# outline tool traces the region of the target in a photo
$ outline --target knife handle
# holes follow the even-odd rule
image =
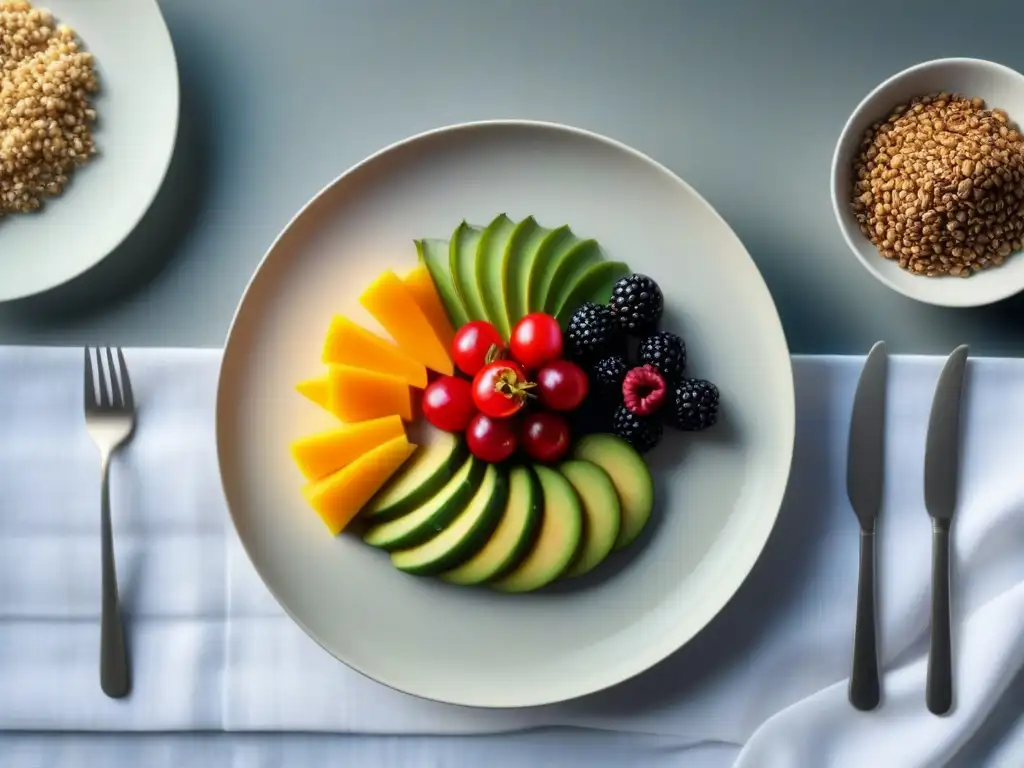
[[[938,715],[946,714],[952,707],[952,677],[950,603],[950,570],[949,566],[950,546],[949,542],[950,522],[946,520],[934,520],[933,531],[933,553],[931,638],[926,687],[926,704],[931,713]]]
[[[861,530],[860,543],[860,560],[853,662],[849,690],[849,702],[858,710],[866,711],[876,708],[880,699],[880,687],[876,643],[875,586],[875,538],[873,530]]]

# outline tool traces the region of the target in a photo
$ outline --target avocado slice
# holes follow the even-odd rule
[[[544,301],[543,311],[551,315],[556,315],[558,310],[564,303],[576,283],[588,268],[600,263],[602,259],[600,248],[596,240],[588,239],[579,242],[565,252],[559,260],[552,275]]]
[[[476,257],[478,245],[483,231],[463,220],[455,230],[449,244],[449,258],[450,272],[456,291],[462,302],[468,321],[487,319],[485,306],[477,288],[476,275]]]
[[[517,225],[503,212],[495,218],[483,231],[477,244],[475,274],[476,288],[484,307],[486,318],[498,331],[505,340],[509,339],[511,329],[508,325],[504,296],[503,278],[510,239]]]
[[[587,268],[583,273],[578,275],[565,298],[553,312],[561,325],[565,327],[578,307],[588,301],[601,305],[608,304],[615,284],[620,278],[632,273],[627,264],[620,262],[602,261]]]
[[[465,462],[468,452],[465,441],[455,434],[438,431],[430,443],[420,446],[409,460],[370,501],[363,511],[361,516],[375,523],[391,520],[406,514],[425,502],[436,494]]]
[[[650,517],[655,499],[653,478],[642,456],[622,438],[608,434],[594,434],[583,437],[573,450],[572,458],[591,462],[606,471],[615,487],[621,506],[622,524],[614,548],[621,549],[634,541],[640,534]]]
[[[363,539],[367,544],[390,551],[412,547],[423,543],[442,530],[461,512],[478,487],[487,465],[471,455],[444,486],[436,494],[408,513],[393,520],[377,523],[364,533]]]
[[[588,461],[573,459],[562,463],[558,469],[574,487],[581,500],[584,521],[582,541],[575,560],[563,576],[571,578],[582,575],[590,571],[603,561],[613,549],[621,527],[621,512],[619,499],[615,487],[607,473],[595,464]]]
[[[530,268],[543,242],[551,230],[540,226],[532,215],[517,224],[509,240],[504,258],[503,287],[507,322],[510,334],[517,322],[529,312],[528,298]]]
[[[506,575],[491,583],[494,589],[505,592],[526,592],[535,590],[548,584],[563,574],[572,562],[578,550],[582,535],[583,515],[579,498],[574,488],[564,476],[556,470],[542,465],[533,465],[532,469],[537,477],[543,492],[543,513],[539,531],[534,544],[519,565]]]
[[[450,249],[448,241],[440,239],[415,240],[419,261],[425,265],[430,274],[452,326],[457,329],[469,322],[468,316],[453,282],[450,263]]]
[[[566,224],[553,230],[545,237],[531,261],[528,272],[527,314],[543,310],[545,297],[557,267],[566,252],[580,241]]]
[[[542,512],[543,497],[539,482],[529,466],[516,466],[509,471],[508,496],[501,520],[488,540],[478,552],[459,566],[440,575],[441,579],[452,584],[467,585],[481,584],[516,567],[532,546]]]
[[[471,501],[445,529],[421,545],[391,553],[392,564],[401,571],[418,575],[434,575],[456,566],[476,554],[487,542],[500,520],[506,505],[508,493],[508,474],[505,469],[493,464],[488,464],[481,481]]]

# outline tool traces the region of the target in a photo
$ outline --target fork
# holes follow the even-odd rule
[[[84,404],[86,428],[100,452],[102,477],[101,510],[102,605],[101,610],[100,681],[103,692],[111,698],[122,698],[128,694],[131,686],[129,665],[116,579],[109,494],[110,459],[116,450],[131,436],[135,421],[135,407],[128,370],[121,348],[116,349],[117,362],[110,348],[96,350],[96,366],[98,377],[94,375],[93,355],[88,347],[84,350]]]

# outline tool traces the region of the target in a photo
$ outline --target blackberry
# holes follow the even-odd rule
[[[663,428],[661,423],[653,418],[640,416],[632,412],[625,405],[620,405],[615,412],[613,423],[613,433],[625,440],[640,453],[644,453],[654,448],[660,441],[663,435]]]
[[[608,355],[617,354],[624,350],[624,338],[615,325],[611,311],[608,307],[595,304],[591,302],[584,302],[572,315],[566,333],[566,349],[569,357],[581,361],[595,360]]]
[[[587,434],[600,433],[607,433],[612,431],[612,416],[618,403],[607,399],[592,391],[578,408],[567,414],[574,439]]]
[[[629,365],[623,357],[617,355],[604,358],[595,364],[592,373],[592,380],[593,392],[604,399],[613,400],[617,404],[622,398],[622,387],[624,379],[629,369]]]
[[[655,281],[643,274],[634,274],[619,279],[613,287],[609,307],[617,325],[623,332],[635,336],[643,336],[654,332],[663,310],[663,296],[661,290]]]
[[[668,332],[661,332],[649,336],[640,343],[638,350],[638,356],[641,364],[653,365],[669,382],[677,382],[681,380],[686,362],[686,351],[684,342],[678,335]]]
[[[720,396],[718,388],[711,382],[700,379],[685,379],[674,388],[671,394],[672,399],[671,406],[668,410],[668,423],[675,428],[688,431],[699,431],[714,425],[717,420]]]

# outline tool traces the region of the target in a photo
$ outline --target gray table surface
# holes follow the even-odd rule
[[[913,63],[940,56],[977,56],[1024,70],[1024,7],[1017,0],[981,0],[937,5],[927,0],[392,0],[160,0],[179,56],[183,122],[172,170],[155,205],[128,243],[92,272],[51,294],[0,306],[0,343],[221,346],[241,291],[273,238],[300,206],[341,171],[382,146],[422,130],[467,120],[506,117],[544,119],[588,128],[626,142],[664,163],[694,185],[727,219],[748,247],[774,294],[794,353],[863,353],[875,339],[885,338],[896,352],[942,354],[967,341],[975,354],[1010,355],[1024,351],[1024,297],[974,311],[929,308],[892,293],[869,276],[848,252],[835,225],[829,199],[829,162],[838,133],[857,101],[886,76]]]

